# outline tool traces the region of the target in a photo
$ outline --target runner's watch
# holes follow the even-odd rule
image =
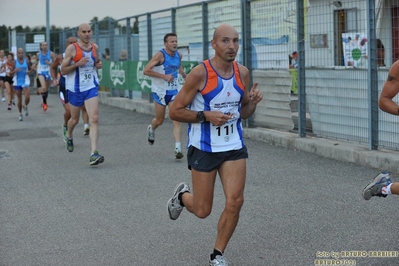
[[[205,115],[204,115],[203,111],[199,111],[197,114],[196,119],[199,123],[202,123],[206,121]]]

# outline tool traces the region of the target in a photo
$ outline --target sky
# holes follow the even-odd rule
[[[82,23],[88,22],[96,16],[100,20],[108,16],[118,20],[124,18],[173,7],[182,6],[194,3],[199,3],[203,0],[49,0],[50,12],[50,24],[59,27],[76,27]],[[26,26],[33,28],[37,26],[46,26],[46,0],[0,0],[0,25],[5,25],[12,28],[19,25]]]

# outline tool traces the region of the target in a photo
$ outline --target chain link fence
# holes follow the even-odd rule
[[[271,128],[296,132],[302,137],[308,135],[362,143],[370,149],[385,148],[399,150],[397,134],[399,124],[398,117],[381,112],[378,107],[378,97],[388,74],[389,66],[399,58],[399,0],[349,0],[343,1],[323,0],[225,0],[221,1],[209,1],[137,15],[116,20],[108,19],[92,23],[93,41],[99,45],[99,53],[106,63],[100,74],[102,86],[110,88],[111,96],[150,100],[150,79],[142,74],[145,64],[163,45],[163,36],[170,31],[178,34],[179,50],[183,55],[187,72],[197,64],[214,55],[210,44],[215,28],[222,23],[228,23],[236,28],[240,36],[240,48],[236,60],[248,67],[251,73],[251,82],[258,82],[265,99],[259,104],[255,114],[246,126]],[[77,27],[59,32],[60,52],[64,50],[67,37],[76,35]],[[124,65],[120,63],[121,52],[127,55],[128,64]]]

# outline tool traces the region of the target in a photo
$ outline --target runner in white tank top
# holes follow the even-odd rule
[[[0,49],[0,88],[1,92],[2,102],[5,102],[5,93],[4,95],[5,86],[4,82],[6,74],[4,69],[1,67],[7,62],[7,58],[5,57],[5,53],[3,49]]]
[[[96,70],[101,68],[102,64],[97,55],[98,46],[90,41],[92,34],[91,25],[84,23],[79,26],[78,33],[79,41],[67,47],[64,58],[61,65],[61,74],[66,76],[66,87],[68,95],[68,99],[70,107],[71,117],[68,121],[67,128],[68,128],[67,135],[66,147],[69,152],[74,151],[73,136],[73,130],[79,120],[79,115],[80,109],[84,104],[88,113],[90,124],[91,155],[90,156],[89,165],[96,165],[104,162],[104,157],[98,152],[97,148],[99,132],[98,125],[98,109],[99,105],[98,98],[98,87],[99,83]]]
[[[38,92],[42,95],[42,105],[43,111],[47,111],[48,107],[47,103],[48,91],[50,86],[51,78],[50,71],[50,67],[56,56],[53,52],[49,50],[47,42],[42,42],[40,45],[40,50],[37,54],[37,58],[38,62],[37,68],[38,78],[40,82],[41,87],[37,88]]]
[[[60,74],[61,65],[62,61],[66,54],[64,53],[58,55],[52,64],[50,68],[50,72],[53,82],[53,86],[59,86],[59,96],[62,104],[64,108],[63,120],[63,124],[62,128],[63,132],[63,139],[65,143],[67,140],[66,134],[67,132],[67,123],[71,116],[67,93],[65,86],[65,76]],[[81,116],[84,122],[84,136],[88,136],[90,131],[89,126],[89,119],[85,108],[83,105],[82,110],[82,114]],[[66,46],[67,47],[72,44],[77,42],[77,38],[72,36],[67,39]],[[56,73],[57,69],[60,76],[58,80]]]
[[[223,189],[222,193],[225,197],[225,208],[218,221],[218,231],[213,252],[210,256],[209,265],[229,265],[223,253],[237,225],[242,205],[244,201],[244,191],[246,175],[246,159],[248,155],[242,136],[241,119],[247,119],[254,113],[256,106],[262,99],[262,94],[257,88],[256,82],[249,93],[250,83],[250,75],[247,68],[234,62],[239,48],[238,32],[231,25],[223,24],[215,30],[211,43],[216,55],[191,71],[176,98],[169,114],[172,120],[189,123],[188,160],[188,165],[191,170],[193,192],[186,181],[178,184],[167,204],[170,219],[174,220],[178,218],[184,207],[199,218],[204,218],[211,214],[213,202],[215,182],[217,175],[219,175]]]
[[[151,86],[152,90],[152,94],[154,101],[155,115],[147,129],[147,137],[149,145],[153,145],[155,140],[155,131],[159,126],[163,124],[167,105],[170,108],[180,88],[178,77],[179,72],[184,79],[186,75],[181,65],[181,61],[182,55],[177,50],[177,35],[174,33],[169,33],[164,36],[164,49],[157,52],[147,64],[144,70],[144,74],[151,77],[152,82]],[[180,123],[173,121],[173,133],[175,141],[175,159],[181,159],[183,155],[181,148],[181,130]]]

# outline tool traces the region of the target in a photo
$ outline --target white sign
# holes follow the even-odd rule
[[[44,34],[40,34],[38,35],[34,35],[34,43],[40,43],[45,41],[45,36]]]
[[[26,43],[25,48],[26,46],[26,52],[38,52],[40,49],[40,44],[38,43]]]
[[[367,61],[367,39],[366,34],[362,33],[342,33],[342,38],[344,53],[344,58],[345,66],[362,67],[366,67]]]

